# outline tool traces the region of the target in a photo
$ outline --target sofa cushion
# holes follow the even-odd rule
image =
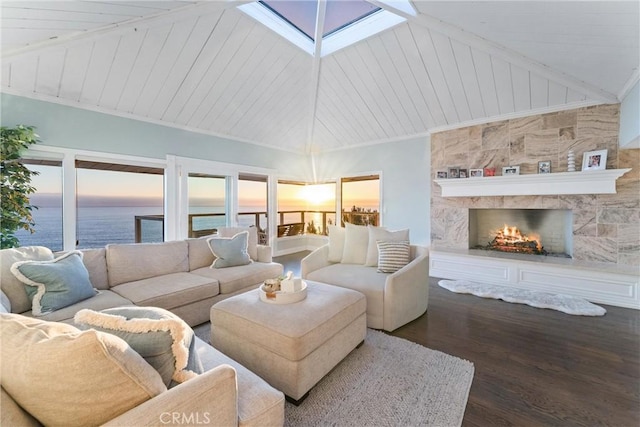
[[[106,258],[106,248],[99,248],[97,249],[84,249],[80,251],[83,253],[83,262],[89,273],[89,279],[95,288],[101,290],[107,290],[109,287]]]
[[[341,262],[347,264],[360,264],[364,265],[367,257],[369,231],[366,226],[354,225],[346,222],[345,227],[345,238],[343,254]]]
[[[173,384],[181,383],[203,372],[202,366],[198,357],[193,348],[194,342],[194,334],[191,328],[180,318],[167,310],[155,307],[140,307],[133,306],[107,309],[99,312],[87,309],[80,310],[74,317],[74,322],[84,328],[91,328],[118,336],[124,340],[153,367],[157,370],[167,387]]]
[[[210,268],[222,268],[246,265],[252,262],[247,250],[249,231],[242,231],[230,238],[220,237],[215,237],[207,239],[207,241],[215,258]]]
[[[207,241],[210,237],[215,237],[210,235],[204,237],[187,239],[188,247],[189,267],[189,271],[195,270],[199,268],[211,266],[215,258],[211,250]]]
[[[257,229],[254,225],[250,227],[219,227],[217,235],[220,237],[230,238],[243,231],[247,231],[249,234],[248,239],[247,250],[250,257],[253,261],[258,261],[258,251],[257,247],[258,243],[258,236]]]
[[[12,274],[10,270],[12,266],[15,262],[29,260],[35,260],[42,261],[55,259],[53,253],[49,248],[38,246],[30,246],[26,247],[5,249],[0,250],[0,287],[7,296],[11,302],[11,310],[15,313],[22,313],[31,310],[32,304],[27,294],[25,285]]]
[[[378,248],[377,241],[409,241],[409,229],[394,231],[390,231],[383,227],[378,227],[368,226],[369,235],[367,255],[365,266],[378,266]]]
[[[209,279],[189,272],[169,274],[122,284],[112,288],[113,291],[139,306],[151,306],[160,307],[168,310],[215,296],[219,294],[219,283],[214,279]]]
[[[383,273],[394,273],[402,268],[410,262],[410,246],[408,241],[394,241],[392,242],[382,241],[377,242],[379,254],[379,258],[377,271]]]
[[[341,262],[343,257],[345,236],[345,228],[339,226],[333,225],[328,225],[329,249],[327,259],[330,262]]]
[[[11,303],[4,291],[0,290],[0,313],[11,313]]]
[[[270,263],[254,262],[244,266],[231,267],[222,269],[213,269],[206,267],[192,271],[191,273],[208,278],[219,282],[220,294],[228,294],[236,292],[249,286],[261,284],[266,279],[277,277],[283,274],[283,265],[276,263]]]
[[[32,315],[39,316],[73,304],[93,296],[97,293],[90,282],[88,272],[82,261],[83,253],[78,251],[72,251],[55,259],[46,261],[19,261],[13,264],[11,268],[13,275],[26,285],[26,291],[32,302]]]
[[[72,323],[75,313],[84,308],[96,310],[103,310],[103,309],[123,306],[134,305],[131,301],[123,297],[112,291],[106,290],[100,290],[96,295],[90,298],[52,312],[39,317],[41,320]],[[34,316],[30,311],[22,313],[26,316]]]
[[[120,338],[93,330],[81,331],[70,325],[54,322],[48,322],[15,314],[0,314],[0,321],[2,386],[18,404],[45,425],[84,426],[102,424],[165,391],[166,387],[157,372]]]
[[[126,283],[172,273],[187,272],[189,268],[188,255],[188,245],[186,241],[170,241],[172,242],[154,243],[124,244],[110,244],[106,246],[106,254],[109,282],[111,287]]]

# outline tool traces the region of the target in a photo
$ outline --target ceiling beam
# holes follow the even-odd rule
[[[127,20],[119,23],[115,23],[84,31],[78,31],[58,37],[0,53],[3,59],[38,53],[46,49],[99,37],[106,33],[113,33],[124,32],[136,27],[143,25],[147,26],[158,25],[168,22],[186,19],[208,13],[212,13],[243,4],[252,2],[254,0],[227,0],[223,1],[203,1],[169,10]]]
[[[318,94],[321,64],[321,57],[322,39],[326,10],[326,0],[319,0],[317,9],[315,33],[314,34],[314,50],[311,77],[311,85],[310,102],[307,139],[305,153],[312,153],[312,148],[315,119],[317,108],[317,98]]]
[[[611,103],[619,102],[616,95],[585,82],[565,73],[555,70],[550,67],[506,47],[429,15],[418,12],[415,16],[404,11],[396,8],[386,2],[375,0],[368,0],[370,3],[403,17],[411,22],[442,34],[457,41],[496,57],[500,58],[512,64],[533,72],[543,77],[561,84],[602,102]]]

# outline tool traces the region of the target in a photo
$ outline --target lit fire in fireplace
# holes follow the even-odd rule
[[[534,254],[546,254],[546,251],[544,250],[540,240],[540,236],[536,234],[526,235],[522,234],[516,226],[509,226],[505,224],[503,228],[497,230],[494,238],[487,248],[493,250],[508,252],[512,252]]]

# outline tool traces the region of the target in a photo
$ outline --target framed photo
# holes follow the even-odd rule
[[[448,169],[448,178],[459,178],[459,174],[460,170],[458,167],[451,167],[449,168]]]
[[[607,153],[608,149],[586,152],[583,154],[582,169],[583,171],[592,170],[602,170],[606,169]]]
[[[538,173],[540,174],[544,174],[551,173],[551,161],[539,161],[538,164]]]
[[[471,178],[478,177],[483,177],[483,169],[469,169],[469,175]]]
[[[467,169],[459,169],[459,178],[468,178],[468,173]]]
[[[437,171],[437,175],[436,175],[438,179],[446,179],[448,177],[447,172],[448,171]]]
[[[517,166],[507,166],[502,168],[502,175],[519,175],[520,173],[520,167],[519,165]]]
[[[485,167],[483,171],[483,176],[488,177],[490,177],[495,176],[496,168],[494,167]]]

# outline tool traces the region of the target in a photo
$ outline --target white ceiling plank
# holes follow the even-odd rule
[[[229,36],[235,29],[241,14],[224,14],[220,12],[210,17],[216,21],[212,24],[212,31],[202,50],[193,64],[192,68],[188,72],[163,115],[163,120],[170,121],[175,121],[184,108],[186,104],[200,85],[208,83],[202,81],[208,71],[216,62],[217,57]]]
[[[405,127],[407,133],[414,133],[426,130],[426,128],[410,94],[407,89],[407,87],[398,70],[398,64],[394,62],[392,56],[386,47],[382,39],[382,35],[368,39],[367,43],[385,75],[386,79],[402,109],[401,114],[406,117],[408,123]],[[390,37],[395,40],[393,33],[389,32]]]
[[[513,65],[510,68],[511,70],[514,105],[515,111],[522,111],[531,109],[530,81],[529,76],[529,71]]]
[[[549,92],[549,104],[550,106],[562,104],[566,103],[567,93],[567,87],[564,86],[553,81],[550,81],[548,86]]]
[[[586,96],[585,95],[575,91],[573,89],[569,88],[567,92],[567,97],[566,102],[568,103],[572,103],[584,101],[586,100]]]
[[[38,93],[57,97],[59,93],[61,77],[65,62],[66,52],[65,50],[59,50],[57,51],[51,51],[39,55],[38,68],[36,79],[35,91]]]
[[[530,77],[530,83],[531,105],[531,109],[538,109],[545,108],[549,106],[548,97],[548,85],[549,81],[545,78],[531,72]]]
[[[451,44],[453,50],[460,75],[468,103],[471,115],[475,119],[486,116],[477,77],[477,73],[470,48],[452,39]]]
[[[181,51],[172,67],[170,72],[152,106],[149,112],[149,116],[161,119],[173,98],[174,98],[181,85],[210,36],[217,17],[210,14],[199,18],[192,30],[186,43],[181,47]]]
[[[317,101],[317,111],[316,116],[320,120],[327,124],[327,128],[331,129],[333,135],[340,135],[343,140],[350,141],[361,141],[361,136],[352,127],[345,123],[340,118],[340,114],[331,107],[326,105],[323,98],[321,96]]]
[[[89,26],[86,22],[80,21],[61,21],[38,19],[9,19],[3,15],[1,22],[3,31],[7,29],[18,30],[27,28],[31,30],[73,31],[86,30]]]
[[[67,49],[64,70],[61,78],[59,96],[63,98],[75,101],[79,100],[81,95],[83,83],[85,79],[89,64],[93,47],[93,43],[84,43]]]
[[[36,76],[38,65],[38,56],[33,56],[29,58],[18,58],[11,62],[10,82],[9,87],[15,90],[26,93],[31,93],[35,91]]]
[[[91,59],[87,70],[86,77],[84,81],[80,98],[80,102],[97,105],[104,88],[105,83],[112,65],[114,57],[120,42],[120,37],[112,37],[103,39],[96,41],[92,51]]]
[[[123,35],[109,72],[104,88],[99,101],[99,105],[108,108],[115,109],[118,104],[131,73],[136,60],[139,55],[141,47],[148,31],[142,29],[138,31],[134,31],[127,35]]]
[[[157,63],[161,51],[166,43],[171,30],[171,26],[163,26],[155,28],[149,28],[143,43],[136,58],[130,75],[120,96],[116,109],[127,112],[132,113],[145,85]]]
[[[415,27],[410,27],[416,36],[415,38],[424,64],[428,73],[431,83],[435,90],[439,102],[442,107],[447,123],[454,123],[460,120],[452,98],[435,49],[430,30],[417,26]]]
[[[187,123],[192,126],[198,126],[202,121],[212,106],[219,95],[220,87],[216,85],[228,65],[233,59],[238,52],[251,31],[255,26],[254,22],[242,19],[241,22],[246,25],[237,25],[234,30],[230,33],[229,37],[222,41],[223,45],[218,54],[215,61],[198,84],[195,91],[191,95],[177,118],[178,123]]]
[[[459,67],[452,49],[450,38],[435,32],[431,32],[431,36],[440,66],[448,88],[449,92],[457,113],[458,120],[467,121],[472,118],[470,111],[469,103],[461,80]]]
[[[196,25],[197,18],[193,18],[185,21],[181,21],[173,25],[167,38],[152,69],[150,74],[143,87],[133,109],[134,114],[146,117],[149,116],[149,111],[156,97],[163,87],[178,57],[190,34],[192,29]]]
[[[6,2],[3,2],[2,13],[3,28],[6,20],[16,20],[20,27],[33,28],[41,27],[41,23],[49,23],[52,25],[58,25],[62,26],[68,23],[76,24],[81,23],[86,28],[93,26],[90,24],[106,24],[116,22],[122,19],[122,15],[115,15],[104,13],[89,13],[76,11],[58,10],[46,10],[33,8],[15,7],[6,7]]]
[[[311,89],[308,102],[310,106],[308,110],[308,117],[306,137],[306,152],[310,152],[310,147],[313,135],[314,117],[316,116],[321,65],[321,56],[323,40],[322,34],[325,20],[327,3],[326,0],[317,0],[317,6],[315,24],[315,31],[313,39],[315,41],[310,80]],[[315,169],[313,179],[315,180]]]
[[[510,64],[498,58],[492,57],[491,59],[498,102],[500,114],[507,114],[515,111],[512,83],[511,70]]]
[[[474,63],[485,112],[488,117],[493,117],[499,115],[500,111],[493,72],[493,66],[489,55],[477,49],[472,49],[472,56]]]
[[[406,93],[411,100],[414,109],[418,117],[419,123],[416,123],[416,128],[424,130],[435,124],[435,122],[425,100],[421,94],[421,90],[416,80],[416,78],[404,54],[402,45],[399,42],[396,30],[383,33],[379,36],[388,55],[398,74],[398,80],[403,86]]]
[[[388,119],[401,127],[400,133],[413,133],[415,130],[407,114],[405,106],[401,103],[393,86],[389,70],[385,68],[381,60],[385,60],[384,55],[376,55],[382,52],[375,52],[375,45],[370,45],[370,40],[366,40],[355,47],[363,61],[369,65],[368,68],[371,74],[374,79],[382,98],[379,98],[381,108],[388,113]]]
[[[445,125],[447,122],[442,106],[438,98],[419,51],[413,34],[410,29],[409,25],[402,25],[395,28],[393,31],[402,47],[402,52],[405,57],[417,84],[420,90],[421,95],[428,107],[428,115],[432,118],[435,125],[440,126]]]

